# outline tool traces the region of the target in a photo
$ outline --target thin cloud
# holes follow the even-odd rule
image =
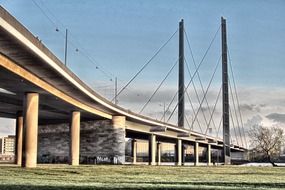
[[[1,137],[9,135],[14,135],[15,133],[15,120],[10,119],[0,118],[0,137]]]
[[[276,113],[272,113],[266,116],[266,118],[267,118],[274,121],[274,122],[285,123],[285,114]]]

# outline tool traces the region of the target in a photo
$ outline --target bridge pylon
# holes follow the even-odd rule
[[[184,95],[185,91],[184,82],[184,22],[182,18],[181,21],[179,23],[179,68],[178,79],[179,77],[178,84],[178,126],[184,128],[184,122],[185,108]]]
[[[229,114],[229,95],[228,90],[229,92],[228,85],[228,69],[227,50],[227,42],[226,25],[226,21],[227,20],[222,17],[221,18],[221,30],[222,50],[222,84],[223,104],[223,156],[224,162],[225,164],[229,164],[231,163],[230,150],[230,133]]]

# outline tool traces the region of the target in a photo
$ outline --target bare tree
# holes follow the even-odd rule
[[[276,127],[269,127],[259,126],[255,125],[257,126],[253,126],[249,133],[250,141],[251,139],[251,144],[255,151],[265,156],[268,162],[270,162],[273,166],[277,166],[274,162],[274,158],[280,156],[281,152],[282,145],[284,144],[285,138],[285,137],[283,129]]]

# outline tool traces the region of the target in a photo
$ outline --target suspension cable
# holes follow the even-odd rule
[[[197,92],[197,89],[196,89],[194,81],[193,80],[192,85],[193,86],[196,96],[197,99],[199,104],[201,104],[201,102],[199,96]],[[190,75],[190,79],[192,77],[191,74],[187,60],[185,59],[187,69],[188,73]],[[208,122],[205,115],[204,111],[202,108],[202,113],[206,126],[208,123]],[[198,75],[198,72],[197,73]],[[203,94],[204,96],[204,93]]]
[[[129,86],[132,81],[146,68],[149,64],[161,51],[169,42],[175,35],[178,31],[178,28],[165,43],[159,48],[156,52],[143,66],[136,74],[132,77],[122,89],[118,92],[117,97],[122,93],[127,86]],[[114,96],[113,100],[115,98]]]
[[[231,85],[230,81],[229,79],[229,84],[231,97],[233,105],[234,113],[232,114],[235,114],[236,119],[238,128],[239,136],[240,134],[241,142],[242,146],[244,146],[243,139],[242,141],[242,136],[240,128],[239,121],[237,115],[235,104],[235,103],[234,99]]]
[[[239,146],[238,137],[238,136],[236,132],[236,128],[234,122],[232,114],[232,111],[229,105],[230,116],[232,123],[233,127],[232,128],[234,129],[234,133],[236,138],[237,143]],[[241,138],[241,140],[242,140],[242,139]]]
[[[196,62],[194,57],[192,49],[190,44],[190,40],[189,39],[186,31],[184,29],[185,37],[186,35],[186,40],[188,45],[188,49],[189,49],[192,60],[196,70],[197,67]],[[202,90],[202,93],[204,96],[205,92],[201,79],[199,72],[198,70],[197,74],[200,85]],[[207,97],[205,101],[209,112],[209,114],[211,114],[210,107],[207,99]],[[215,129],[217,131],[216,125],[213,119],[212,118],[212,122]]]
[[[214,106],[211,114],[210,117],[209,123],[207,124],[207,128],[205,132],[205,134],[206,136],[211,122],[211,120],[213,117],[217,104],[222,90],[222,86],[221,86],[219,91],[218,94],[217,98],[216,98]]]
[[[186,116],[185,119],[188,125],[190,130],[191,130],[190,124]]]
[[[203,62],[211,47],[213,43],[216,38],[219,31],[221,27],[220,25],[219,27],[209,45],[209,46],[203,56],[200,62],[197,67],[197,68],[194,73],[192,77],[184,90],[184,94],[185,92],[188,88],[194,78],[197,73],[197,72],[201,66]],[[174,109],[170,115],[168,119],[168,121],[170,120],[176,109],[178,105],[178,103],[177,103]],[[180,99],[177,101],[179,102],[182,100]]]
[[[216,138],[217,137],[218,138],[221,126],[222,125],[223,115],[222,115],[220,120],[218,129],[217,134]]]
[[[231,58],[229,50],[229,48],[226,49],[228,49],[229,61],[230,69],[231,73],[234,86],[235,95],[236,97],[238,110],[241,122],[242,129],[245,140],[245,146],[248,147],[245,133],[243,120],[242,118],[240,106],[239,99],[238,97],[236,85],[233,71],[232,67]]]
[[[214,72],[211,77],[210,81],[207,87],[205,95],[204,95],[201,103],[195,115],[193,122],[196,120],[199,110],[200,111],[203,101],[204,101],[209,89],[212,82],[215,74],[219,65],[220,59],[221,61],[221,55],[215,67]]]
[[[200,100],[196,87],[194,81],[192,81],[192,85],[197,99],[199,104],[201,103]],[[184,59],[186,63],[186,67],[189,75],[191,79],[192,76],[189,68],[189,67],[188,63],[186,59]],[[202,113],[206,126],[207,124],[208,123],[204,112],[202,109]]]
[[[192,102],[189,94],[187,90],[186,93],[186,94],[190,103],[190,105],[192,109],[193,113],[195,113],[195,110]],[[199,121],[197,117],[197,122],[201,132],[203,132],[203,130],[202,129]],[[190,126],[192,129],[193,130],[194,129],[194,125]],[[190,125],[189,123],[188,125]]]
[[[165,116],[166,112],[168,112],[170,109],[170,107],[174,101],[174,100],[176,97],[178,93],[178,91],[175,92],[177,93],[175,93],[167,107],[167,108],[165,112],[161,118],[160,121],[162,121],[162,120]]]
[[[175,63],[168,72],[167,74],[163,79],[156,89],[148,100],[144,105],[140,111],[139,114],[141,114],[146,107],[155,95],[165,81],[169,76],[173,70],[176,65],[177,65],[178,61],[178,58]]]

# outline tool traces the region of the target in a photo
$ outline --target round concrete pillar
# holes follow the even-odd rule
[[[162,145],[159,141],[157,144],[157,155],[158,159],[157,157],[158,161],[157,159],[157,165],[161,165],[161,147]]]
[[[39,98],[39,94],[37,93],[27,93],[26,95],[24,111],[25,111],[24,118],[24,131],[25,131],[24,135],[25,145],[24,149],[25,151],[24,153],[23,166],[29,168],[36,167],[37,163],[37,153],[38,133],[38,114]]]
[[[73,113],[72,111],[72,115],[70,129],[70,164],[74,166],[80,165],[79,164],[79,155],[80,149],[79,151],[80,143],[80,112],[76,111],[74,111]]]
[[[132,142],[132,152],[133,160],[133,164],[136,164],[137,156],[137,143],[136,139],[133,139]]]
[[[23,118],[22,114],[18,114],[17,116],[16,123],[16,134],[15,151],[15,163],[20,166],[21,166],[22,162],[22,151],[23,135]]]
[[[156,165],[156,136],[155,134],[151,134],[149,138],[149,165]]]
[[[211,144],[208,144],[207,147],[207,165],[211,165]]]
[[[125,116],[113,116],[112,119],[113,128],[121,128],[125,129],[125,126],[126,120]]]
[[[179,139],[177,141],[177,150],[176,148],[177,154],[176,152],[177,157],[177,161],[176,165],[179,166],[183,165],[182,164],[182,141],[183,140]]]
[[[194,152],[195,160],[195,165],[196,167],[199,163],[199,142],[195,142]]]
[[[112,139],[113,140],[111,140],[105,143],[109,144],[110,148],[108,151],[108,153],[113,160],[113,164],[124,164],[125,162],[125,138],[126,134],[125,131],[126,121],[126,117],[124,116],[112,116],[112,130],[110,131],[109,132]]]

